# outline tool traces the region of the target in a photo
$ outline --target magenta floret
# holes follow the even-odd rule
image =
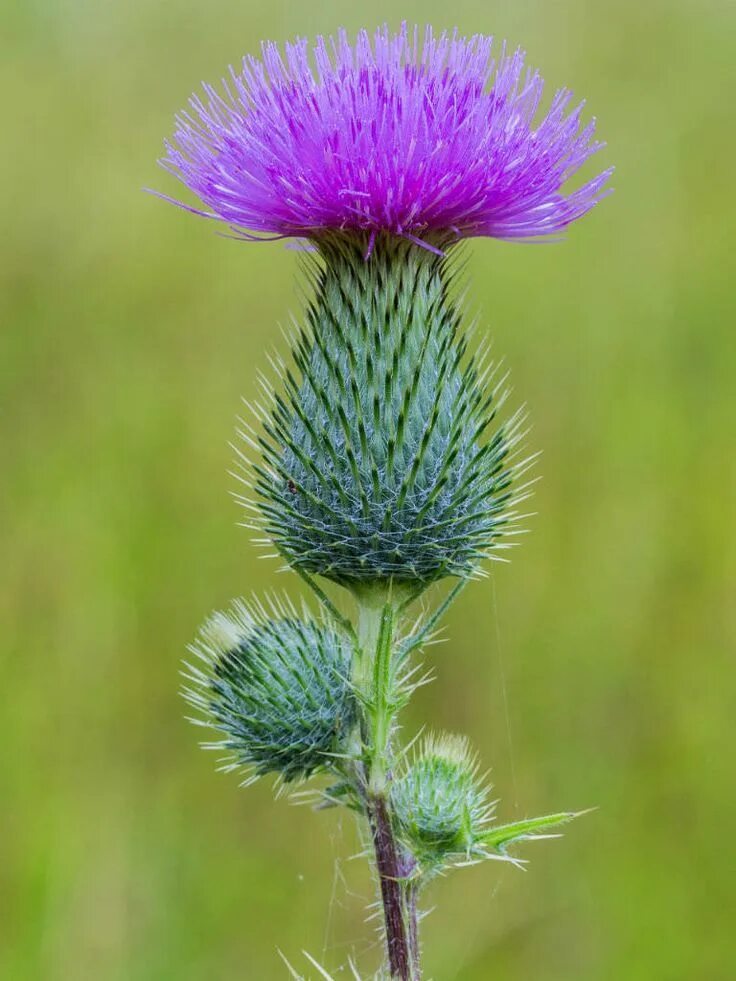
[[[232,68],[220,91],[206,84],[203,97],[193,96],[189,110],[178,116],[175,134],[161,163],[206,204],[207,211],[181,206],[227,224],[239,237],[316,237],[329,230],[355,230],[373,236],[384,231],[424,243],[439,235],[531,239],[557,235],[605,196],[609,169],[566,194],[562,187],[602,145],[593,139],[595,122],[581,123],[583,104],[572,106],[572,92],[559,89],[544,116],[539,112],[544,82],[537,72],[524,67],[524,52],[492,54],[492,38],[479,35],[464,39],[455,32],[435,36],[428,27],[421,42],[418,29],[404,26],[397,34],[382,26],[371,36],[362,30],[352,45],[344,31],[331,38],[318,38],[312,49],[304,38],[286,46],[283,54],[273,42],[262,45],[262,58],[246,57],[239,72]]]

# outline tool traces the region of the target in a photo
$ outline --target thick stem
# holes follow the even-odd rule
[[[402,854],[402,849],[395,837],[390,808],[391,754],[391,736],[396,708],[393,636],[395,609],[390,590],[378,589],[362,596],[359,604],[358,641],[353,668],[353,680],[361,696],[364,708],[360,736],[362,748],[363,794],[372,837],[384,916],[388,961],[391,977],[407,981],[416,981],[420,978],[415,891],[409,880],[413,862]]]
[[[416,929],[415,916],[409,916],[406,902],[407,894],[403,882],[405,873],[394,836],[386,800],[382,797],[374,797],[369,802],[369,817],[373,839],[383,907],[390,975],[405,981],[415,981],[420,977],[415,933]]]

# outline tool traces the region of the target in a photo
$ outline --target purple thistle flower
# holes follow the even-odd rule
[[[240,237],[316,237],[332,229],[367,233],[371,244],[379,232],[393,233],[432,248],[430,241],[449,237],[490,236],[501,239],[532,239],[557,235],[605,196],[609,169],[566,195],[561,187],[603,145],[593,140],[595,121],[581,126],[582,103],[571,109],[572,92],[559,89],[543,119],[535,123],[543,92],[543,78],[524,66],[523,51],[491,57],[492,39],[478,34],[467,40],[454,32],[436,37],[428,27],[420,45],[418,28],[395,33],[380,27],[372,38],[362,30],[352,46],[344,30],[330,38],[319,37],[311,52],[305,39],[286,45],[284,57],[273,42],[262,45],[262,60],[247,56],[239,73],[232,69],[220,92],[204,84],[205,99],[193,95],[190,110],[178,116],[174,142],[168,142],[162,164],[211,209],[204,212],[174,200],[183,208],[227,224]]]

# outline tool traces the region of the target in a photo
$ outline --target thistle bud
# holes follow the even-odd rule
[[[446,867],[464,863],[468,860],[497,859],[522,867],[525,862],[508,853],[510,847],[521,842],[560,837],[559,828],[585,812],[564,812],[519,820],[506,824],[493,824],[496,802],[488,799],[491,787],[479,778],[477,759],[471,754],[466,738],[444,734],[426,740],[418,756],[394,782],[391,796],[398,833],[407,849],[417,859],[420,882]]]
[[[520,416],[494,429],[498,393],[485,387],[482,367],[467,352],[460,326],[461,315],[452,297],[448,260],[441,254],[399,238],[380,236],[372,244],[357,237],[333,235],[318,240],[322,260],[315,270],[315,296],[294,352],[298,381],[289,369],[283,373],[284,394],[275,395],[272,414],[263,420],[268,439],[260,441],[268,467],[259,469],[256,484],[268,534],[290,564],[348,586],[384,580],[426,585],[446,575],[471,575],[484,553],[497,546],[513,521],[511,484],[516,470],[511,453],[519,435]]]
[[[328,764],[352,722],[353,708],[348,678],[350,646],[333,628],[310,618],[300,618],[290,605],[274,604],[271,612],[259,605],[251,609],[238,600],[229,613],[216,613],[204,626],[192,649],[204,667],[188,665],[186,700],[201,712],[202,718],[193,720],[219,731],[225,738],[207,747],[226,750],[225,769],[249,768],[254,776],[276,771],[285,782],[305,777]]]
[[[467,741],[462,737],[443,735],[426,740],[418,756],[396,780],[392,789],[392,799],[400,835],[423,867],[443,865],[452,855],[469,856],[481,838],[492,815],[494,805],[488,801],[488,788],[479,783],[477,762],[470,752]]]

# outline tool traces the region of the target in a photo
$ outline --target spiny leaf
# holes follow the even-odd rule
[[[551,835],[545,834],[551,829],[559,827],[591,811],[586,810],[578,812],[565,812],[528,819],[491,828],[480,836],[478,843],[505,856],[509,846],[518,841],[560,836],[556,834]]]

